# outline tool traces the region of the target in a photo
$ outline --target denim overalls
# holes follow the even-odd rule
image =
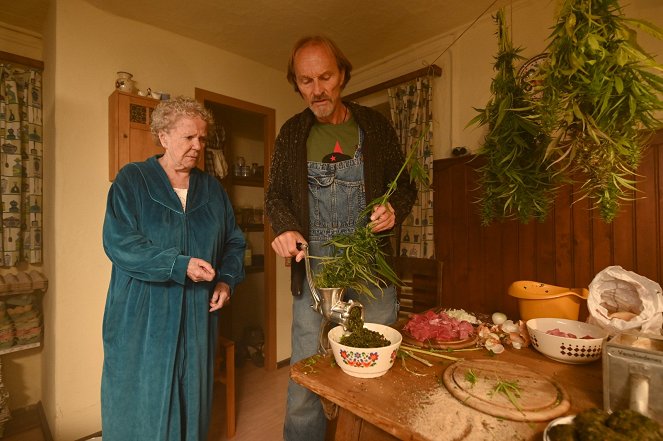
[[[361,153],[363,137],[363,133],[360,128],[359,145],[352,159],[338,163],[308,162],[309,212],[309,255],[314,256],[331,255],[331,246],[321,246],[335,235],[354,231],[359,213],[363,210],[366,204],[363,174],[363,158]],[[318,396],[290,380],[288,391],[284,436],[285,441],[324,441],[326,426],[326,420]],[[310,307],[313,302],[308,284],[305,279],[302,296],[293,296],[292,346],[291,365],[302,359],[317,354],[318,338],[322,316]],[[370,299],[353,291],[346,291],[345,300],[359,300],[364,306],[365,322],[388,324],[396,322],[398,311],[395,288],[392,284],[381,293],[377,287],[372,287],[376,300]],[[320,261],[316,259],[310,259],[311,268],[315,274]]]

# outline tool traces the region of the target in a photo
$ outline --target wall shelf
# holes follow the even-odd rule
[[[32,270],[28,271],[21,271],[14,273],[0,274],[0,297],[34,293],[34,291],[45,292],[48,284],[47,279],[44,274],[36,270]]]
[[[231,185],[247,186],[256,187],[264,187],[264,179],[262,175],[254,176],[246,176],[248,177],[240,176],[236,176],[230,175],[223,179],[224,185],[227,181]]]
[[[0,275],[0,300],[3,310],[7,309],[3,316],[1,328],[3,332],[7,332],[9,326],[12,330],[11,335],[13,346],[5,349],[0,349],[0,355],[26,350],[40,346],[43,333],[43,322],[41,316],[41,300],[48,287],[48,281],[45,275],[36,269],[25,271],[9,272]],[[36,337],[35,329],[39,329],[39,341],[34,343],[21,344],[15,335],[21,332],[29,332]],[[17,302],[12,297],[25,295],[34,296],[29,310],[21,297],[16,297]],[[9,344],[5,334],[3,344]],[[34,325],[34,320],[38,320],[38,326]],[[15,317],[11,316],[14,312]]]
[[[245,232],[260,232],[264,231],[264,224],[239,224],[240,229]]]
[[[34,348],[42,346],[41,345],[40,341],[35,343],[27,344],[23,345],[19,345],[13,346],[9,348],[0,350],[0,355],[3,355],[11,353],[20,351]]]

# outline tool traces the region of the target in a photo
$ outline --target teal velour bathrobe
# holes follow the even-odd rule
[[[224,281],[232,288],[244,278],[243,259],[245,239],[237,225],[228,195],[216,179],[196,169],[191,172],[185,212],[156,156],[144,162],[127,164],[118,174],[109,192],[103,231],[104,248],[113,265],[103,320],[104,361],[101,388],[103,441],[204,441],[207,435],[212,401],[214,352],[217,335],[218,312],[209,313],[209,301],[216,282]],[[212,264],[216,272],[216,281],[195,283],[185,276],[190,257],[200,258]]]

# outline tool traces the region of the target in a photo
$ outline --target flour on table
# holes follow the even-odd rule
[[[516,422],[494,417],[473,409],[463,404],[446,391],[445,387],[438,387],[422,396],[409,416],[409,422],[414,431],[425,438],[434,441],[485,441],[496,440],[523,441],[532,439],[536,432],[534,423]]]

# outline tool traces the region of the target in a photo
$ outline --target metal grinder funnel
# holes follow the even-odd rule
[[[299,247],[305,251],[305,264],[307,275],[307,279],[313,300],[311,307],[323,316],[323,318],[320,328],[318,352],[324,355],[328,353],[330,347],[327,337],[327,332],[337,324],[343,326],[344,331],[348,332],[348,320],[350,317],[350,311],[356,308],[360,309],[361,320],[364,321],[364,308],[361,303],[353,300],[343,301],[345,288],[317,288],[314,282],[309,259],[308,244],[300,244]]]

